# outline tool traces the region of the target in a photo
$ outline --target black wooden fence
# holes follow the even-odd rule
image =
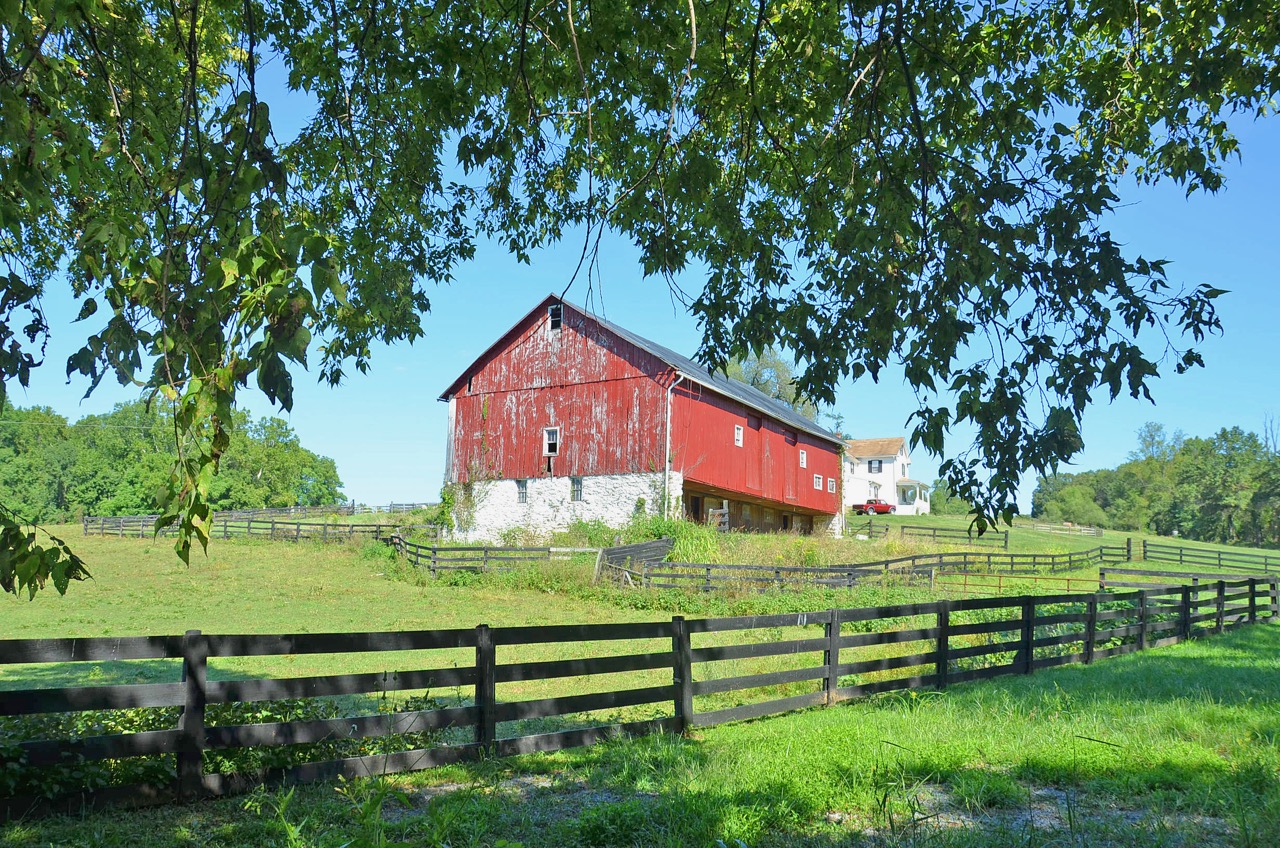
[[[599,553],[596,548],[534,547],[444,547],[424,545],[411,542],[398,535],[387,537],[387,542],[411,564],[427,570],[433,575],[451,571],[464,571],[478,573],[492,571],[507,571],[520,564],[546,563],[556,558],[565,558],[581,553]]]
[[[980,535],[967,529],[939,526],[901,525],[901,533],[904,538],[927,538],[935,542],[958,542],[970,544],[995,546],[1008,550],[1009,544],[1009,532],[990,529]]]
[[[1142,541],[1142,560],[1176,563],[1180,566],[1205,566],[1243,570],[1259,569],[1265,573],[1280,571],[1280,554],[1268,554],[1254,551],[1236,550],[1210,550]]]
[[[210,538],[260,538],[289,541],[315,540],[328,541],[343,541],[358,538],[387,539],[393,534],[410,530],[422,534],[439,536],[440,528],[433,525],[398,526],[386,523],[347,523],[291,521],[276,516],[258,517],[238,517],[234,514],[217,513],[210,526]],[[102,517],[84,518],[83,523],[85,535],[145,538],[154,534],[155,516],[130,516]],[[173,535],[175,528],[171,526],[161,529],[159,536]]]
[[[1009,573],[1070,570],[1092,565],[1127,562],[1133,549],[1128,544],[1060,554],[1035,554],[980,552],[959,552],[920,554],[867,563],[827,566],[769,566],[691,563],[644,562],[620,565],[607,561],[601,564],[601,574],[611,583],[648,588],[683,588],[707,591],[732,588],[759,589],[803,585],[834,587],[851,587],[870,580],[891,577],[908,580],[914,576],[930,575],[937,568],[971,569],[981,568],[991,572],[1005,571]]]
[[[179,636],[0,641],[0,663],[79,663],[115,660],[181,659],[182,682],[0,691],[0,716],[148,707],[182,707],[177,727],[138,733],[30,740],[6,745],[1,766],[16,769],[152,755],[174,756],[176,778],[167,786],[117,786],[63,800],[63,808],[102,802],[138,803],[234,793],[262,783],[284,784],[402,772],[479,758],[577,747],[619,734],[670,732],[813,707],[889,690],[936,687],[1129,653],[1276,617],[1280,606],[1275,576],[1214,583],[1210,595],[1198,597],[1190,585],[1112,594],[984,598],[794,614],[642,623],[456,629],[435,631],[285,635],[212,635],[193,630]],[[209,705],[428,689],[464,692],[452,706],[332,719],[210,726],[205,717]],[[210,680],[211,658],[405,651],[440,652],[467,650],[473,662],[449,664],[445,656],[392,672],[272,679]],[[205,764],[209,752],[463,729],[468,737],[427,747],[230,774],[210,773]],[[514,701],[497,697],[501,684],[640,673],[628,688]],[[585,727],[530,733],[524,721],[610,710],[612,714]],[[499,662],[499,650],[560,642],[562,659],[532,662]],[[52,807],[46,797],[0,798],[0,813],[9,818]],[[734,662],[787,657],[791,668],[744,673]],[[586,644],[617,645],[612,655],[575,656]],[[649,714],[638,721],[616,712],[643,706]],[[752,630],[759,638],[723,636]],[[780,639],[783,627],[801,638]],[[654,673],[671,674],[655,686]]]
[[[884,538],[888,535],[890,528],[889,524],[876,522],[871,517],[864,521],[847,523],[844,532],[845,536],[864,536],[870,539]]]

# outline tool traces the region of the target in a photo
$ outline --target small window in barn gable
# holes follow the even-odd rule
[[[472,392],[472,377],[469,376],[467,382],[467,392],[470,393]]]
[[[815,474],[814,477],[814,486],[815,490],[821,491],[823,487],[823,475]]]
[[[828,493],[834,494],[836,491],[836,482],[835,478],[827,478],[827,487]]]
[[[579,502],[583,500],[583,477],[571,477],[571,501]]]
[[[557,456],[559,453],[560,441],[560,427],[549,427],[544,429],[543,455],[548,457]]]
[[[517,487],[517,497],[518,503],[528,503],[528,479],[519,479],[516,481]]]
[[[735,425],[734,432],[734,444],[738,447],[742,447],[744,443],[744,428],[740,425]]]
[[[801,468],[807,468],[807,451],[802,448],[799,452],[799,464]]]
[[[563,306],[560,304],[553,304],[548,307],[549,328],[553,331],[561,330],[563,314]]]

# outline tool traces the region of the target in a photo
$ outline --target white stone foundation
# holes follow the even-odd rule
[[[521,504],[517,480],[509,479],[478,482],[472,485],[470,498],[459,497],[455,510],[455,539],[471,542],[501,542],[503,534],[521,528],[540,535],[566,529],[573,522],[599,520],[615,528],[628,522],[636,512],[641,498],[645,514],[660,514],[664,495],[664,482],[662,473],[590,476],[582,477],[582,500],[572,501],[572,477],[532,478],[527,480],[527,501]],[[682,475],[671,473],[668,500],[678,505],[682,492]]]

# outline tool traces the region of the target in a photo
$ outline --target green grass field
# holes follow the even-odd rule
[[[181,807],[15,823],[0,828],[0,845],[371,846],[388,837],[423,846],[499,846],[504,839],[531,846],[718,845],[780,846],[901,845],[1275,845],[1280,832],[1280,626],[1261,626],[1216,639],[1034,676],[877,699],[706,731],[687,739],[643,739],[555,755],[518,758],[339,787],[329,785]],[[378,547],[214,540],[209,556],[181,566],[165,541],[79,538],[79,528],[65,528],[96,579],[29,602],[5,596],[0,638],[166,634],[197,628],[213,633],[292,633],[657,620],[676,614],[699,616],[863,606],[927,598],[927,587],[868,587],[856,590],[720,595],[630,592],[586,585],[590,557],[510,574],[438,581],[410,574]],[[909,543],[740,537],[724,539],[723,561],[782,561],[792,564],[847,555],[850,562],[884,558]],[[0,667],[2,688],[178,679],[175,662]],[[414,667],[420,656],[281,656],[219,661],[212,677],[298,676]],[[610,688],[608,678],[505,684],[498,697],[511,700]],[[1100,541],[1014,530],[1013,544],[1044,552],[1085,549]],[[545,645],[510,649],[498,662],[560,658],[584,646]],[[728,676],[785,667],[794,657],[740,663],[715,671]],[[643,642],[587,646],[585,655],[646,650]],[[793,639],[800,631],[761,635]]]

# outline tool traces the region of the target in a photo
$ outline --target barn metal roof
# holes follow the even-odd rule
[[[665,363],[682,376],[716,393],[737,401],[750,408],[808,434],[836,445],[843,445],[841,438],[806,418],[788,405],[770,397],[754,387],[718,372],[712,372],[693,360],[584,309],[555,295],[550,295],[484,351],[441,396],[439,400],[447,400],[457,389],[477,364],[496,348],[532,314],[546,308],[550,303],[557,302],[597,322],[601,326]]]

